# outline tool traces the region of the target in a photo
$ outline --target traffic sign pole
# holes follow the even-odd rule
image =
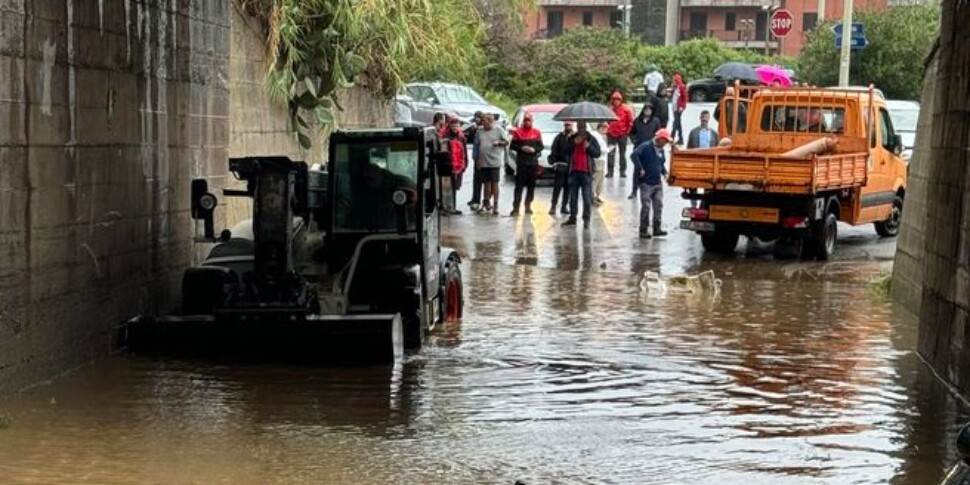
[[[852,37],[851,32],[852,26],[853,0],[844,0],[844,12],[842,21],[843,31],[841,49],[839,76],[839,86],[844,87],[849,85],[849,72],[851,57],[851,53]]]

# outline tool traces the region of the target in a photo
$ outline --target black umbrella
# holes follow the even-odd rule
[[[749,64],[738,62],[728,62],[717,67],[714,72],[715,78],[730,80],[740,80],[756,82],[760,82],[760,78],[754,67]]]
[[[557,121],[576,121],[593,122],[614,121],[618,119],[611,109],[602,104],[590,102],[579,102],[568,105],[555,114],[553,119]]]

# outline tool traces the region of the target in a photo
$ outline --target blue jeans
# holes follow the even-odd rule
[[[569,174],[570,212],[570,219],[576,220],[578,213],[578,193],[582,188],[583,198],[583,220],[589,222],[591,217],[592,181],[592,177],[590,173],[586,172],[578,172],[574,171]]]

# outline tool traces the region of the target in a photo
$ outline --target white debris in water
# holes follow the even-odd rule
[[[714,297],[719,294],[722,281],[716,277],[712,269],[697,274],[664,278],[654,271],[646,271],[640,281],[641,290],[651,296],[662,296],[670,293],[693,294],[709,294]]]

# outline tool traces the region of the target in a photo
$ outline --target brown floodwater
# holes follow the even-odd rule
[[[0,412],[10,423],[0,430],[0,483],[506,483],[524,483],[933,484],[953,457],[952,434],[967,414],[915,355],[915,322],[871,290],[870,282],[888,268],[891,249],[882,248],[868,229],[842,232],[843,259],[827,264],[776,260],[754,247],[734,258],[705,258],[692,235],[678,231],[665,241],[640,242],[631,236],[631,210],[617,189],[588,232],[561,229],[544,213],[529,221],[467,215],[448,223],[449,241],[465,255],[466,313],[462,324],[440,330],[425,349],[391,368],[326,368],[240,364],[118,355],[0,403]],[[641,289],[640,274],[649,269],[667,276],[713,269],[723,282],[719,295],[650,294]]]

